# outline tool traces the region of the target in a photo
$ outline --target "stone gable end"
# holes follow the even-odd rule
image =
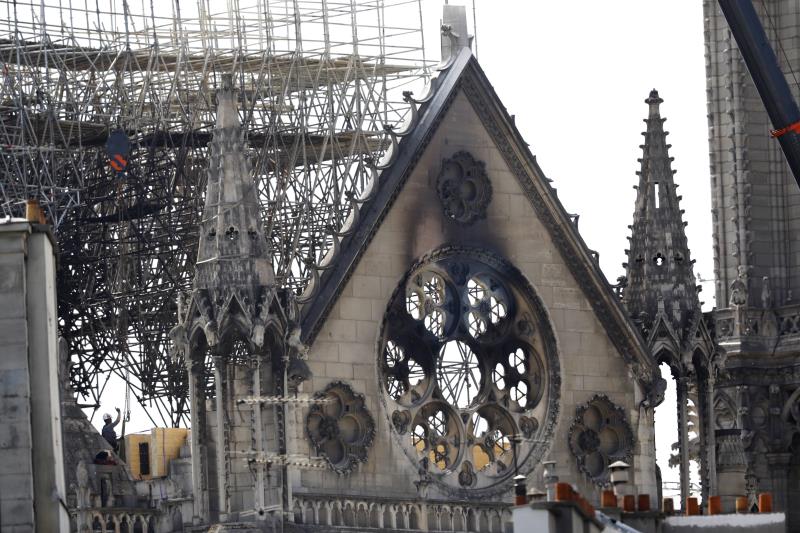
[[[639,392],[624,360],[610,340],[579,285],[492,138],[482,124],[467,96],[459,90],[412,172],[334,304],[310,350],[308,362],[315,377],[303,389],[312,393],[323,389],[331,381],[342,380],[366,396],[366,403],[376,422],[376,435],[366,463],[344,478],[331,471],[304,472],[297,481],[298,492],[347,492],[355,495],[368,490],[370,494],[412,498],[416,496],[414,482],[418,477],[416,469],[396,442],[381,399],[383,391],[378,379],[377,356],[381,326],[391,295],[415,260],[444,245],[464,245],[485,248],[501,256],[519,269],[542,300],[556,338],[561,375],[560,414],[548,457],[557,462],[564,479],[592,491],[569,450],[567,436],[577,408],[599,393],[623,408],[638,440],[634,448],[635,476],[644,476],[643,483],[653,482],[651,474],[642,474],[642,468],[654,470],[654,464],[640,465],[640,447],[653,448],[652,430],[639,430]],[[463,150],[484,163],[493,190],[485,218],[466,226],[446,217],[435,187],[444,160]],[[308,453],[308,439],[298,430],[298,451]],[[538,467],[532,478],[540,482],[541,471]],[[300,429],[306,425],[298,419]]]

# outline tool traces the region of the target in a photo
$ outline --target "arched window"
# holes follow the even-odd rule
[[[558,364],[553,333],[542,305],[531,286],[516,268],[489,252],[470,248],[446,247],[419,262],[404,277],[393,296],[384,320],[378,360],[382,390],[394,431],[410,459],[450,493],[473,496],[498,490],[511,481],[515,471],[529,472],[540,458],[555,424],[558,389]]]

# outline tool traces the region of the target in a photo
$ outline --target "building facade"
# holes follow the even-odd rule
[[[796,503],[800,497],[800,460],[797,443],[800,373],[800,307],[796,301],[800,284],[800,193],[776,140],[770,138],[771,123],[717,3],[709,0],[704,2],[706,56],[716,307],[713,313],[716,341],[727,355],[726,370],[718,377],[715,404],[719,473],[726,476],[726,485],[754,499],[757,492],[772,491],[778,509],[787,511],[790,528],[800,527],[800,512]],[[754,3],[782,68],[789,81],[800,57],[800,4],[791,0],[770,0]],[[797,100],[797,84],[792,87]]]

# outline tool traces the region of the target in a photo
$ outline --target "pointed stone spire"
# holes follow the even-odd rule
[[[218,93],[217,121],[210,147],[210,154],[205,204],[200,230],[195,282],[195,289],[226,289],[274,285],[274,277],[269,250],[261,225],[256,187],[245,151],[231,75],[225,75]]]
[[[626,267],[627,281],[624,297],[624,302],[631,316],[646,323],[652,322],[659,312],[666,316],[671,326],[682,342],[693,317],[701,311],[681,210],[671,167],[672,157],[667,153],[670,146],[666,141],[667,132],[663,129],[664,118],[660,116],[659,106],[663,101],[654,88],[645,102],[649,107],[643,150],[637,195],[627,264],[622,265]]]

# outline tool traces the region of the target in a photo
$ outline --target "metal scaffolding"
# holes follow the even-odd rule
[[[60,330],[71,346],[73,387],[89,405],[97,405],[109,383],[124,383],[157,425],[185,424],[187,387],[184,368],[168,358],[169,331],[176,322],[177,295],[191,285],[197,244],[197,227],[203,203],[207,149],[215,116],[215,94],[223,73],[232,73],[239,92],[241,120],[259,188],[265,232],[271,239],[277,278],[300,295],[310,278],[310,265],[318,265],[373,173],[376,163],[390,147],[391,126],[404,122],[409,111],[401,92],[421,89],[427,77],[421,30],[421,0],[207,0],[156,2],[149,0],[0,1],[0,211],[2,215],[21,216],[26,199],[38,199],[59,240],[58,298]],[[115,163],[109,136],[130,142]]]

